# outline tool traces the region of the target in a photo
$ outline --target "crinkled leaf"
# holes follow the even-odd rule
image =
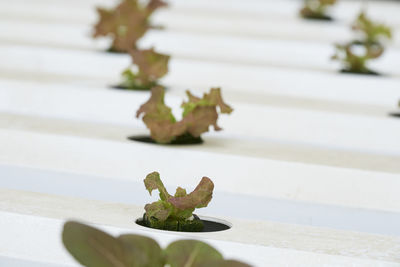
[[[182,123],[177,123],[172,113],[171,108],[165,105],[164,100],[164,90],[161,86],[157,86],[152,89],[152,93],[150,99],[144,104],[140,107],[136,114],[138,118],[144,113],[143,121],[151,133],[151,137],[155,140],[160,143],[168,143],[173,140],[177,136],[182,135],[186,129],[185,125]]]
[[[161,221],[165,221],[170,215],[172,211],[172,209],[171,205],[168,205],[169,203],[165,201],[159,200],[159,201],[148,204],[145,205],[145,210],[148,217],[154,217]]]
[[[214,130],[218,131],[222,129],[217,125],[218,115],[217,111],[216,111],[215,107],[209,106],[198,106],[190,112],[184,117],[182,121],[186,125],[187,129],[186,131],[195,137],[199,137],[202,134],[209,131],[210,124],[214,127]]]
[[[98,22],[95,26],[94,37],[105,36],[109,36],[113,38],[112,48],[117,51],[125,52],[136,47],[136,43],[146,32],[146,31],[152,27],[149,22],[150,15],[158,8],[166,5],[163,1],[157,0],[151,0],[145,7],[136,0],[124,0],[113,10],[108,10],[100,8],[97,9],[100,18]]]
[[[145,236],[130,234],[126,234],[118,237],[117,240],[122,243],[125,253],[125,257],[130,267],[164,267],[164,259],[163,252],[159,245],[155,240]]]
[[[175,197],[182,197],[187,195],[187,194],[186,190],[180,187],[179,186],[176,190],[176,192],[174,196]]]
[[[166,256],[166,263],[173,267],[194,267],[205,266],[204,264],[208,261],[219,260],[223,259],[222,255],[215,249],[209,245],[203,242],[195,240],[183,240],[179,241],[172,242],[165,250]]]
[[[164,100],[164,90],[161,86],[157,86],[152,89],[152,93],[150,99],[144,104],[140,107],[136,114],[138,118],[143,114],[143,121],[146,125],[148,129],[150,129],[152,138],[160,143],[167,143],[171,141],[174,137],[179,135],[185,132],[185,125],[175,123],[176,121],[172,113],[171,108],[165,105]]]
[[[212,88],[209,94],[204,94],[203,98],[194,97],[190,92],[187,92],[189,101],[182,104],[184,110],[182,121],[176,122],[170,108],[165,105],[164,100],[164,89],[161,87],[154,87],[152,90],[152,94],[149,100],[139,108],[136,115],[138,118],[142,114],[144,114],[143,121],[150,130],[152,138],[159,143],[167,143],[184,134],[189,134],[194,137],[198,137],[209,130],[209,126],[213,126],[215,130],[222,130],[217,124],[218,116],[217,106],[222,113],[232,113],[232,108],[224,102],[221,96],[220,88]]]
[[[88,267],[107,267],[111,266],[122,267],[129,267],[127,260],[124,255],[124,247],[120,242],[110,235],[87,225],[71,221],[66,223],[65,223],[62,235],[63,244],[72,256],[81,264]]]
[[[209,130],[209,126],[212,125],[216,131],[222,130],[217,124],[218,117],[218,113],[216,107],[219,107],[221,113],[230,113],[234,110],[223,101],[220,88],[212,88],[209,94],[205,93],[202,98],[195,97],[188,91],[186,92],[188,97],[188,102],[185,102],[181,105],[184,110],[183,113],[183,121],[187,127],[187,132],[188,132],[195,137],[197,137]]]
[[[165,201],[172,197],[167,191],[160,178],[160,174],[157,172],[153,172],[149,174],[148,174],[144,180],[144,183],[146,188],[149,192],[151,196],[151,194],[153,190],[158,190],[159,192],[160,199]]]
[[[203,96],[203,98],[199,98],[193,95],[188,91],[186,91],[187,97],[188,95],[188,102],[185,102],[181,105],[183,109],[184,109],[183,114],[184,117],[198,107],[219,107],[221,112],[221,113],[225,113],[230,114],[233,110],[233,109],[223,101],[220,88],[212,88],[208,94],[206,92]]]
[[[142,85],[143,84],[153,83],[168,73],[168,64],[170,56],[162,54],[155,52],[153,48],[152,49],[142,50],[131,50],[130,54],[134,63],[138,66],[139,71],[137,77]]]
[[[182,197],[172,197],[167,200],[175,207],[181,210],[191,209],[198,208],[206,207],[211,200],[213,192],[214,186],[213,182],[208,177],[203,177],[202,179],[194,191],[187,195]]]

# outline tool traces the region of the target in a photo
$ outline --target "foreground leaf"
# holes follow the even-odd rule
[[[65,247],[76,260],[83,265],[89,267],[164,267],[164,259],[162,251],[160,247],[156,241],[148,237],[137,235],[122,235],[117,238],[95,228],[78,222],[69,221],[65,223],[62,235],[62,239]]]
[[[222,255],[215,249],[209,245],[203,242],[195,240],[183,240],[179,241],[172,242],[165,250],[166,254],[166,263],[173,267],[194,267],[205,266],[204,264],[208,261],[219,260],[223,259]]]
[[[76,260],[83,265],[89,267],[108,267],[112,266],[119,267],[126,267],[130,266],[125,256],[124,248],[121,242],[120,242],[110,235],[94,228],[77,222],[68,222],[64,225],[64,229],[62,235],[62,239],[65,247]]]
[[[123,245],[125,253],[125,257],[129,263],[129,267],[164,267],[164,259],[162,250],[159,245],[156,241],[150,238],[140,235],[126,234],[120,236],[117,238]]]
[[[205,262],[200,264],[197,266],[195,267],[251,267],[250,265],[234,260],[211,260],[209,261],[205,261]]]

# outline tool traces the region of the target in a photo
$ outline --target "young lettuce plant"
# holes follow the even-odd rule
[[[129,52],[131,56],[133,64],[137,67],[137,71],[133,71],[131,66],[122,73],[123,81],[118,87],[119,88],[133,90],[149,90],[153,87],[158,85],[158,80],[164,76],[168,73],[168,64],[170,56],[158,53],[153,49],[139,50],[132,50]]]
[[[224,259],[221,253],[211,246],[206,243],[195,240],[180,240],[172,242],[164,249],[153,239],[145,236],[133,234],[125,234],[115,237],[88,225],[73,221],[67,221],[64,225],[62,235],[62,240],[66,249],[82,266],[91,267],[196,267],[250,267],[250,265],[234,260],[228,260]]]
[[[375,72],[370,70],[367,66],[368,61],[370,60],[379,58],[384,52],[385,48],[382,42],[384,38],[389,39],[392,37],[390,29],[382,24],[376,24],[367,18],[364,12],[361,12],[357,19],[352,26],[352,29],[358,33],[361,33],[362,39],[357,39],[345,44],[336,44],[336,52],[332,57],[333,60],[337,60],[342,62],[343,66],[342,72],[362,74],[378,74]]]
[[[336,46],[336,53],[332,57],[333,60],[337,60],[342,62],[343,66],[341,71],[345,73],[366,74],[371,74],[376,75],[377,73],[371,70],[367,66],[367,62],[370,60],[375,59],[380,57],[384,51],[384,49],[381,45],[377,44],[361,44],[353,42],[344,45],[338,44]]]
[[[221,113],[229,114],[234,110],[223,101],[220,88],[212,88],[209,93],[205,93],[202,98],[196,97],[187,90],[188,101],[182,104],[183,112],[182,119],[177,122],[170,108],[164,104],[164,97],[165,93],[164,88],[159,86],[152,88],[152,93],[150,99],[140,107],[136,114],[137,119],[143,114],[143,121],[151,133],[151,137],[155,142],[163,144],[171,143],[176,144],[202,142],[201,135],[209,130],[211,124],[217,132],[222,129],[217,125],[218,115],[217,106]]]
[[[300,15],[304,18],[308,19],[325,20],[332,20],[332,18],[326,14],[327,8],[336,4],[337,0],[304,0],[304,5],[302,9],[300,11]]]
[[[193,213],[196,208],[200,208],[207,207],[208,203],[211,201],[214,187],[213,182],[208,177],[203,177],[193,192],[187,194],[186,190],[180,187],[176,189],[175,195],[170,195],[167,191],[160,178],[160,174],[157,172],[149,173],[144,180],[145,187],[151,195],[153,190],[158,190],[160,199],[158,201],[145,205],[145,213],[142,220],[138,220],[138,223],[145,226],[153,228],[173,231],[194,232],[199,232],[203,230],[204,225],[200,218]]]
[[[136,48],[136,43],[149,29],[154,28],[150,23],[150,18],[154,11],[162,7],[165,7],[167,4],[161,0],[148,0],[144,1],[134,0],[122,0],[118,6],[114,9],[96,8],[100,19],[94,27],[93,38],[102,37],[111,37],[113,40],[111,47],[108,51],[115,52],[126,52]]]

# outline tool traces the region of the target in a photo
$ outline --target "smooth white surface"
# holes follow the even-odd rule
[[[259,105],[239,104],[232,103],[235,110],[230,116],[221,115],[219,124],[224,128],[224,134],[248,138],[256,138],[286,143],[298,143],[331,149],[340,149],[368,153],[400,156],[400,143],[398,139],[400,132],[400,125],[396,119],[355,116],[288,108],[268,107]],[[57,88],[33,87],[24,87],[19,89],[4,90],[0,99],[0,110],[6,112],[56,118],[70,119],[74,120],[136,126],[144,130],[146,126],[138,119],[134,119],[135,112],[148,98],[148,94],[143,93],[135,94],[125,92],[109,90],[99,91],[82,90],[73,88],[66,90],[57,90]],[[172,107],[179,118],[179,107],[184,97],[167,96],[166,103]],[[259,117],[259,121],[251,120],[255,116]],[[368,135],[362,134],[368,132]]]
[[[240,156],[194,151],[185,148],[157,146],[126,141],[122,136],[120,141],[95,140],[84,138],[34,133],[0,129],[0,136],[0,163],[93,175],[111,177],[131,181],[141,181],[146,174],[156,170],[169,180],[171,184],[177,185],[182,184],[195,186],[198,182],[199,177],[206,175],[212,178],[217,188],[224,188],[225,192],[246,194],[274,198],[350,207],[399,212],[400,208],[398,189],[400,185],[400,180],[398,175],[377,172],[371,172],[306,164],[285,162]],[[175,160],[166,160],[171,157],[172,152]]]
[[[156,13],[152,20],[155,25],[162,25],[166,29],[173,32],[200,33],[214,35],[228,35],[246,38],[266,39],[299,40],[311,42],[321,42],[331,44],[352,39],[356,36],[350,29],[350,25],[343,25],[335,23],[321,23],[299,19],[279,21],[279,27],[267,17],[259,19],[237,17],[233,19],[229,19],[215,15],[208,16],[205,20],[203,14],[191,14],[189,20],[186,14],[168,9]],[[91,26],[98,18],[93,9],[85,9],[86,13],[69,22],[69,14],[63,18],[63,12],[57,10],[60,16],[52,19],[53,23],[49,24],[42,20],[43,13],[39,14],[40,18],[24,18],[21,14],[21,9],[27,8],[26,4],[15,14],[6,13],[2,14],[0,26],[0,38],[5,41],[11,41],[32,44],[38,44],[60,46],[69,46],[73,48],[89,49],[94,47],[93,41],[89,38],[93,30]],[[399,29],[393,29],[393,41],[388,42],[389,49],[400,48]],[[72,11],[76,14],[82,13],[82,9]],[[51,16],[54,16],[55,11],[51,10]],[[102,43],[98,41],[94,44]],[[30,31],[26,29],[35,29]]]
[[[261,220],[329,228],[395,236],[400,236],[400,213],[384,212],[376,210],[358,209],[346,207],[279,199],[249,195],[245,195],[240,192],[233,193],[225,192],[223,187],[219,187],[214,190],[213,198],[207,208],[195,211],[215,217],[221,216],[242,219]],[[141,206],[153,199],[155,202],[156,196],[150,197],[141,180],[123,180],[112,177],[101,177],[68,172],[62,172],[0,164],[0,172],[4,178],[0,180],[0,187],[9,189],[81,198]],[[171,185],[169,178],[163,181],[169,192],[174,192],[176,186]],[[262,212],[259,211],[262,202]],[[189,193],[191,188],[187,188]]]
[[[301,6],[301,1],[258,1],[260,0],[243,2],[239,0],[226,0],[217,2],[212,0],[202,1],[193,1],[175,0],[170,2],[169,12],[191,15],[201,15],[204,17],[221,17],[233,21],[238,18],[243,19],[282,21],[293,20],[294,22],[298,21],[298,12]],[[86,23],[93,20],[94,15],[88,17],[88,11],[93,9],[93,7],[98,5],[108,7],[112,7],[114,3],[106,0],[82,1],[73,1],[59,0],[55,1],[43,0],[37,0],[34,2],[26,2],[22,0],[15,0],[11,2],[4,2],[1,10],[7,11],[7,14],[19,17],[32,18],[38,18],[42,20],[55,20],[59,19],[73,23],[80,20]],[[343,24],[347,24],[354,20],[354,19],[362,8],[368,8],[368,11],[374,19],[383,21],[396,27],[400,27],[400,21],[397,15],[400,10],[399,6],[394,1],[370,1],[367,3],[362,1],[340,1],[335,7],[330,10],[337,23]]]
[[[7,229],[2,236],[31,236],[28,242],[21,246],[15,246],[14,239],[3,250],[0,244],[0,254],[11,256],[16,252],[23,258],[37,258],[48,261],[62,260],[65,254],[60,248],[59,234],[61,223],[60,219],[73,218],[85,221],[89,219],[94,223],[106,225],[115,227],[106,227],[107,231],[113,234],[130,232],[147,235],[156,239],[164,246],[168,243],[179,238],[192,238],[205,240],[220,249],[227,258],[236,258],[243,253],[242,259],[258,266],[264,266],[268,264],[297,264],[313,264],[314,260],[328,264],[368,264],[394,264],[398,263],[396,255],[400,247],[399,239],[387,236],[363,234],[358,233],[267,222],[224,218],[233,224],[232,228],[226,231],[206,233],[193,233],[167,232],[145,228],[132,223],[132,218],[141,217],[142,208],[136,206],[93,201],[17,191],[1,190],[3,196],[8,198],[0,198],[0,216],[5,219],[0,224],[12,227],[0,227],[1,231]],[[40,240],[45,247],[53,245],[49,250],[44,250],[37,245],[35,237],[40,235]],[[42,232],[46,229],[49,238]],[[27,221],[29,226],[21,228]],[[43,208],[43,203],[48,203],[47,207]],[[41,253],[36,253],[36,249],[41,249]],[[50,256],[46,253],[54,251]],[[321,239],[328,242],[320,243]],[[9,205],[14,206],[11,210]]]
[[[400,79],[389,77],[368,77],[356,75],[342,75],[332,72],[311,72],[280,68],[254,66],[172,59],[170,63],[170,72],[163,81],[168,87],[181,89],[204,90],[212,86],[222,86],[224,91],[232,92],[236,99],[244,99],[251,102],[261,99],[257,103],[272,102],[271,96],[283,96],[281,97],[308,99],[327,102],[319,106],[335,106],[335,102],[351,103],[386,106],[387,110],[395,108],[400,94],[399,87]],[[44,48],[16,45],[0,45],[0,56],[9,60],[0,62],[0,75],[17,79],[23,79],[34,80],[42,82],[51,81],[63,84],[94,84],[98,87],[115,84],[120,80],[120,74],[130,63],[129,57],[125,55],[116,55],[99,52],[78,51]]]
[[[331,62],[330,58],[334,53],[335,50],[333,44],[313,43],[295,40],[287,41],[275,39],[265,40],[245,39],[232,36],[228,36],[206,35],[197,33],[164,31],[149,31],[140,42],[142,47],[148,47],[155,46],[160,51],[171,55],[177,58],[187,58],[199,60],[207,60],[246,64],[267,65],[315,70],[321,70],[334,71],[340,68],[340,64]],[[70,47],[90,49],[94,40],[90,40],[90,27],[74,28],[68,25],[61,28],[54,26],[37,28],[37,31],[29,31],[25,34],[26,26],[17,28],[11,32],[17,32],[19,37],[3,38],[14,40],[33,40],[26,43],[45,45],[47,43],[65,45]],[[382,58],[370,62],[371,68],[383,73],[400,76],[398,69],[400,66],[400,50],[394,50],[388,49]],[[13,25],[9,25],[8,28],[14,29]],[[339,39],[337,42],[344,41]]]
[[[218,234],[208,234],[201,237],[216,246],[228,257],[237,257],[259,266],[400,266],[400,244],[398,225],[400,211],[399,174],[388,174],[391,165],[378,162],[393,162],[400,157],[400,126],[396,120],[384,117],[394,107],[399,97],[400,51],[392,48],[373,68],[395,76],[382,78],[335,74],[337,66],[328,59],[333,51],[330,42],[348,38],[348,24],[360,9],[360,1],[341,1],[333,11],[338,23],[326,25],[301,21],[297,18],[298,1],[237,0],[201,1],[172,0],[173,7],[155,15],[155,23],[164,23],[170,29],[164,32],[152,31],[143,41],[143,45],[153,45],[176,56],[171,63],[171,72],[163,81],[171,88],[166,101],[177,110],[187,86],[199,92],[213,85],[223,85],[227,102],[234,104],[235,111],[232,116],[222,116],[220,124],[226,131],[205,135],[216,147],[167,147],[128,142],[125,138],[129,132],[145,131],[144,125],[133,118],[134,112],[147,98],[147,94],[107,90],[104,85],[118,82],[120,71],[130,63],[127,55],[110,55],[93,50],[107,47],[107,40],[93,41],[89,39],[90,23],[95,21],[94,3],[113,4],[107,0],[38,0],[32,1],[14,0],[0,3],[0,57],[0,119],[10,119],[13,112],[20,119],[0,124],[0,265],[15,266],[76,266],[62,248],[59,237],[61,224],[67,217],[76,217],[100,224],[111,232],[134,231],[152,235],[164,244],[179,237],[175,234],[141,229],[132,224],[132,217],[137,217],[144,211],[131,203],[142,206],[142,179],[150,171],[158,170],[168,185],[193,188],[203,174],[209,176],[215,181],[218,204],[210,207],[210,214],[251,219],[247,221],[232,219],[234,231]],[[380,1],[369,5],[373,17],[399,27],[399,4]],[[304,163],[272,160],[262,152],[270,144],[304,155]],[[329,155],[351,157],[358,164],[327,167],[335,161],[331,158],[321,162],[314,158]],[[246,148],[251,141],[262,144],[251,153],[222,147],[236,141]],[[366,157],[377,162],[378,171],[370,171]],[[50,193],[54,196],[8,190],[4,188]],[[392,235],[386,236],[346,232],[337,229]],[[42,130],[31,126],[42,120]],[[303,226],[304,225],[331,227],[337,230]],[[289,225],[277,222],[302,224]],[[225,208],[230,203],[236,207]],[[258,215],[260,209],[266,214]],[[283,153],[277,150],[269,153]]]

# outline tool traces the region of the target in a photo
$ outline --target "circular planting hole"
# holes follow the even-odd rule
[[[352,71],[343,69],[339,71],[341,72],[339,73],[350,74],[364,75],[379,76],[383,76],[383,75],[377,72],[373,71],[364,72],[360,72]]]
[[[329,22],[333,21],[333,18],[330,16],[320,16],[316,15],[314,16],[308,16],[304,17],[305,19],[319,21],[328,21],[326,22],[330,21]]]
[[[189,134],[185,134],[178,137],[170,143],[164,144],[161,145],[188,145],[201,144],[204,142],[201,137],[193,137],[193,136]],[[151,136],[145,135],[138,135],[136,136],[130,136],[129,135],[128,140],[139,142],[154,144],[159,144],[150,137]]]
[[[147,92],[151,92],[151,89],[147,87],[140,87],[130,88],[126,86],[122,85],[113,85],[115,86],[111,86],[108,88],[114,89],[128,91],[136,91]]]
[[[128,54],[128,52],[124,51],[120,51],[113,48],[114,47],[110,47],[106,50],[102,50],[107,53],[120,54]]]
[[[193,231],[187,230],[185,231],[166,229],[149,227],[146,223],[144,217],[139,218],[134,222],[137,224],[144,227],[157,230],[171,231],[178,232],[191,232],[196,233],[196,232],[200,233],[207,232],[215,232],[228,230],[233,227],[232,226],[229,222],[222,220],[214,218],[208,217],[200,217],[194,214],[193,215],[196,220],[200,220],[203,224],[204,226],[202,230],[200,231]],[[178,224],[178,229],[180,228]]]

